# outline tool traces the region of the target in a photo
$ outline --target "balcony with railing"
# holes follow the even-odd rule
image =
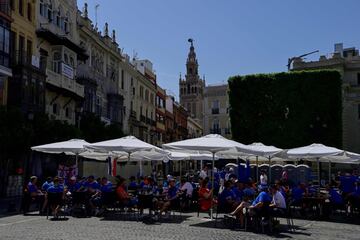
[[[59,73],[53,71],[49,69],[46,69],[47,80],[46,78],[47,83],[51,84],[57,87],[65,89],[71,92],[76,94],[81,97],[84,97],[84,86],[78,83],[73,79],[71,79]]]
[[[219,114],[219,108],[212,108],[212,114]]]
[[[40,63],[40,59],[36,60],[36,57],[32,55],[25,51],[16,51],[12,54],[11,59],[11,66],[14,67],[21,66],[30,67],[39,70],[44,73],[45,73],[46,69],[46,65]]]

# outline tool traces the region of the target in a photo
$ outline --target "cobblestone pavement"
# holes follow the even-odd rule
[[[54,221],[48,220],[43,216],[27,216],[17,215],[0,218],[0,240],[25,240],[29,239],[34,240],[48,240],[52,239],[61,240],[69,239],[73,240],[92,239],[100,240],[107,239],[124,239],[128,240],[137,239],[179,239],[183,240],[190,239],[198,240],[219,239],[271,239],[275,238],[292,239],[359,239],[360,233],[360,225],[302,220],[294,220],[297,229],[295,233],[287,232],[285,227],[279,234],[271,236],[263,234],[231,230],[220,227],[214,228],[213,223],[204,218],[197,218],[195,214],[183,214],[181,218],[179,216],[165,222],[149,225],[133,220],[126,220],[117,216],[109,218],[74,218],[70,217],[66,220],[62,221]]]

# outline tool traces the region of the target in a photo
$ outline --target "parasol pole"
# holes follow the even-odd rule
[[[211,216],[211,220],[213,220],[213,208],[214,192],[214,175],[215,159],[215,152],[212,152],[213,157],[212,162],[212,195],[211,208],[210,212]]]

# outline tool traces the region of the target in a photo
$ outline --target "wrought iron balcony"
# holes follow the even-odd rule
[[[212,108],[212,114],[219,114],[219,108]]]

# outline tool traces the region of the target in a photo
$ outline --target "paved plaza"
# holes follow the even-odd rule
[[[99,240],[106,239],[124,239],[128,240],[137,239],[179,239],[183,240],[190,239],[199,240],[204,239],[269,239],[277,238],[288,239],[354,239],[358,240],[360,233],[360,225],[354,224],[337,223],[317,221],[301,220],[295,220],[295,224],[297,229],[295,233],[287,232],[285,226],[280,233],[272,236],[247,232],[226,229],[220,226],[214,229],[213,223],[201,216],[198,219],[195,214],[183,214],[182,217],[178,216],[165,222],[148,225],[140,222],[129,220],[124,220],[122,217],[114,216],[106,218],[76,218],[70,217],[66,220],[60,221],[54,221],[48,220],[43,216],[32,215],[28,216],[16,215],[4,217],[0,218],[0,239],[3,240],[36,240],[49,240],[53,239],[60,240],[72,239],[70,240],[95,239]]]

